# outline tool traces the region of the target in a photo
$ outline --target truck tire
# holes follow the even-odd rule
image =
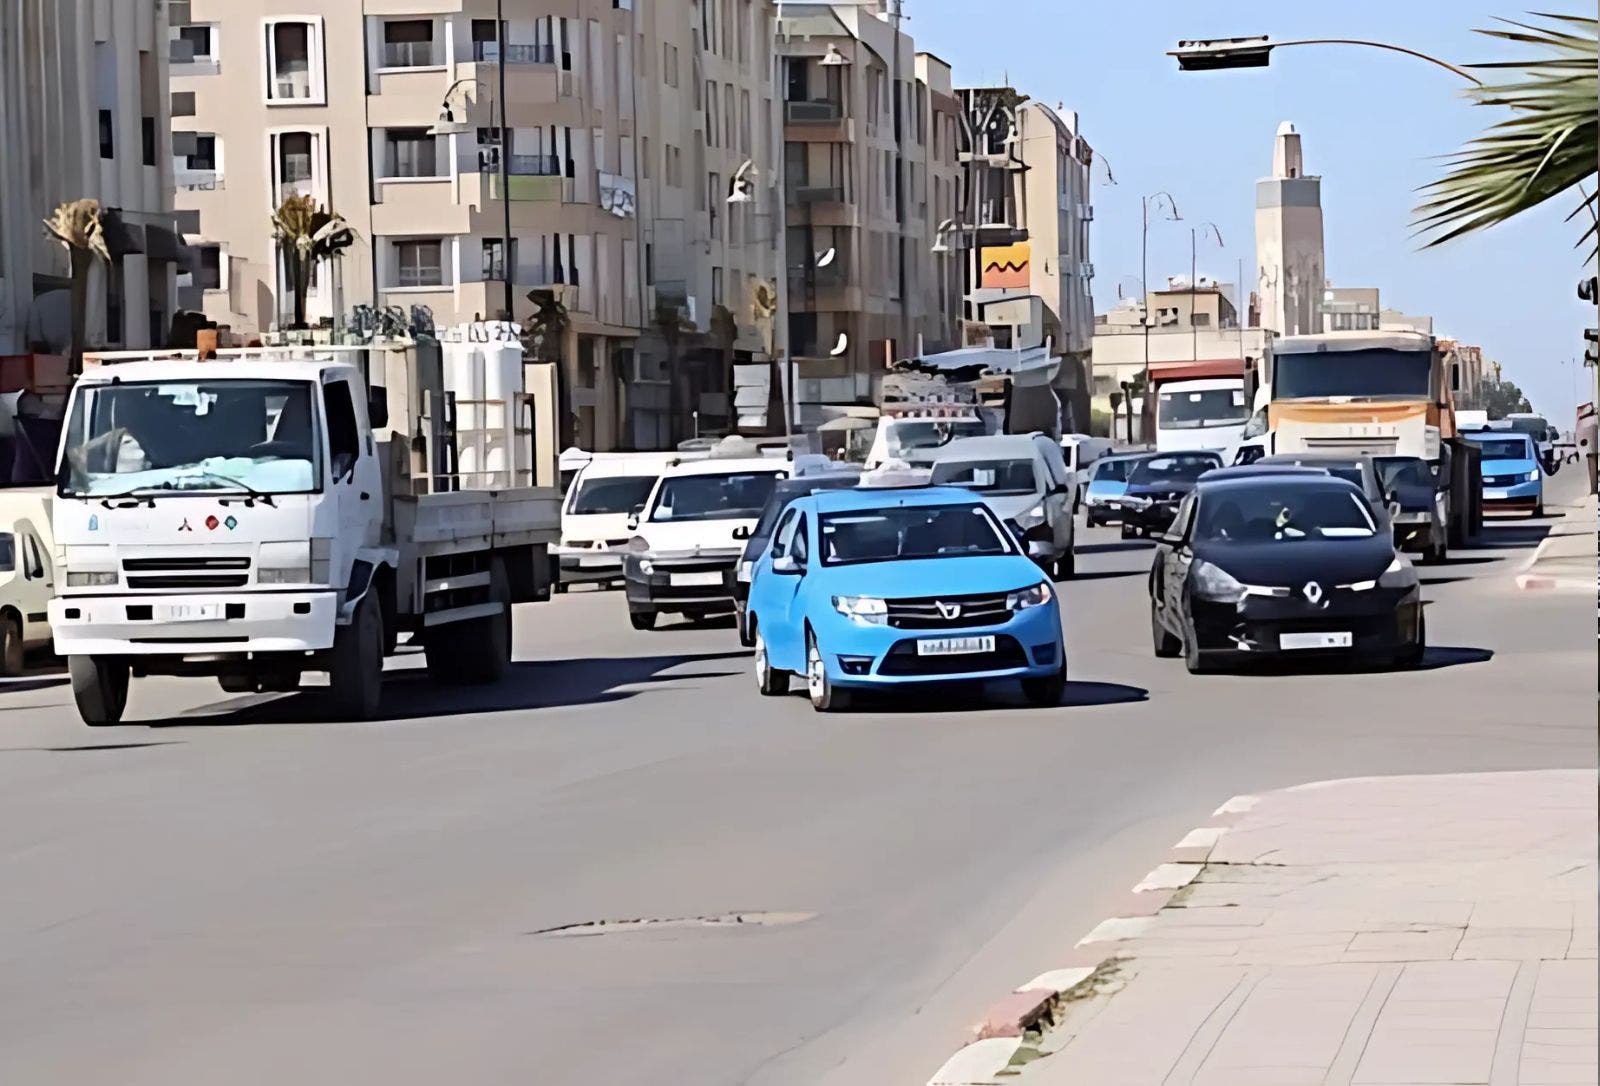
[[[500,604],[499,614],[434,628],[425,639],[425,653],[428,672],[433,681],[454,685],[481,685],[499,681],[504,675],[510,662],[511,648],[511,611],[509,585],[503,563],[497,558],[492,561],[490,569],[489,602]]]
[[[126,708],[129,687],[130,669],[126,660],[113,657],[76,655],[68,657],[68,669],[75,702],[84,723],[92,727],[112,726],[120,723]]]
[[[24,643],[20,621],[16,618],[8,616],[0,621],[0,674],[7,676],[15,676],[21,674],[25,665]]]
[[[337,628],[331,656],[328,693],[330,710],[340,721],[366,721],[376,718],[381,704],[384,634],[379,603],[369,595],[361,600],[349,625]]]

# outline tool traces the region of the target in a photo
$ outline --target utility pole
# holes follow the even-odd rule
[[[512,144],[507,122],[507,56],[506,27],[503,10],[503,0],[496,0],[496,40],[498,44],[498,85],[497,104],[500,151],[500,176],[502,192],[503,227],[502,256],[503,260],[505,321],[509,324],[514,321],[514,276],[511,201],[509,186],[509,160]]]
[[[1170,193],[1159,191],[1151,195],[1142,197],[1141,268],[1141,295],[1140,304],[1142,313],[1144,397],[1147,405],[1150,387],[1150,335],[1151,317],[1148,305],[1149,294],[1148,285],[1148,236],[1151,205],[1159,206],[1159,200],[1165,198],[1170,209],[1172,221],[1181,221],[1181,216]],[[1130,389],[1130,429],[1132,413]]]
[[[895,152],[894,188],[897,229],[896,236],[897,276],[900,304],[900,322],[899,345],[900,353],[905,357],[913,339],[907,285],[907,271],[905,238],[907,226],[904,186],[904,125],[901,86],[901,52],[900,29],[903,16],[902,0],[887,0],[892,49],[891,72],[892,117]]]

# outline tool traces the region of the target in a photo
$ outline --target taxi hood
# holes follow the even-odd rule
[[[1039,567],[1028,558],[1012,555],[973,556],[857,563],[821,567],[822,584],[829,593],[836,595],[855,595],[891,599],[924,598],[1002,593],[1030,587],[1046,579]]]

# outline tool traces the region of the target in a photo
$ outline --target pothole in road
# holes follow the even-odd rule
[[[554,938],[585,937],[669,929],[715,929],[728,931],[794,925],[814,919],[817,914],[813,912],[760,911],[756,912],[736,912],[714,915],[683,917],[616,919],[605,919],[579,922],[531,931],[528,935]]]

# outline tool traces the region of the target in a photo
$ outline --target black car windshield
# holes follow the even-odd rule
[[[1333,397],[1426,399],[1431,397],[1431,352],[1385,349],[1277,354],[1273,374],[1273,394],[1276,399],[1329,398]]]
[[[1433,488],[1435,484],[1430,466],[1427,462],[1419,458],[1409,457],[1384,457],[1373,460],[1385,490],[1400,486]]]
[[[1126,482],[1138,461],[1131,459],[1111,459],[1100,461],[1094,465],[1092,478],[1096,481]]]
[[[1167,429],[1193,429],[1208,426],[1235,425],[1244,423],[1251,413],[1245,403],[1242,389],[1219,388],[1191,391],[1179,390],[1159,392],[1157,426]]]
[[[823,564],[830,565],[938,558],[1004,555],[1013,550],[993,517],[980,505],[900,507],[880,510],[863,510],[824,515],[819,518]]]
[[[1212,493],[1202,493],[1194,534],[1197,541],[1248,543],[1372,537],[1376,532],[1375,522],[1360,496],[1341,486],[1274,485],[1264,480],[1262,485],[1231,486]]]
[[[1534,459],[1527,438],[1519,436],[1515,437],[1487,439],[1474,438],[1475,443],[1481,447],[1483,460],[1529,460]]]
[[[697,474],[678,476],[663,480],[649,519],[654,522],[679,522],[724,519],[752,519],[758,516],[772,493],[780,476],[775,472],[747,472],[720,474]]]
[[[629,513],[643,505],[656,481],[655,477],[647,475],[592,478],[585,475],[578,483],[568,511],[574,515],[591,515]]]
[[[1165,483],[1193,483],[1204,472],[1221,466],[1221,458],[1213,454],[1179,454],[1153,456],[1140,461],[1129,476],[1129,485],[1140,486],[1159,485]]]
[[[945,461],[934,464],[931,479],[932,484],[953,486],[996,495],[1018,495],[1034,493],[1038,489],[1033,460],[1018,460],[961,462]]]

